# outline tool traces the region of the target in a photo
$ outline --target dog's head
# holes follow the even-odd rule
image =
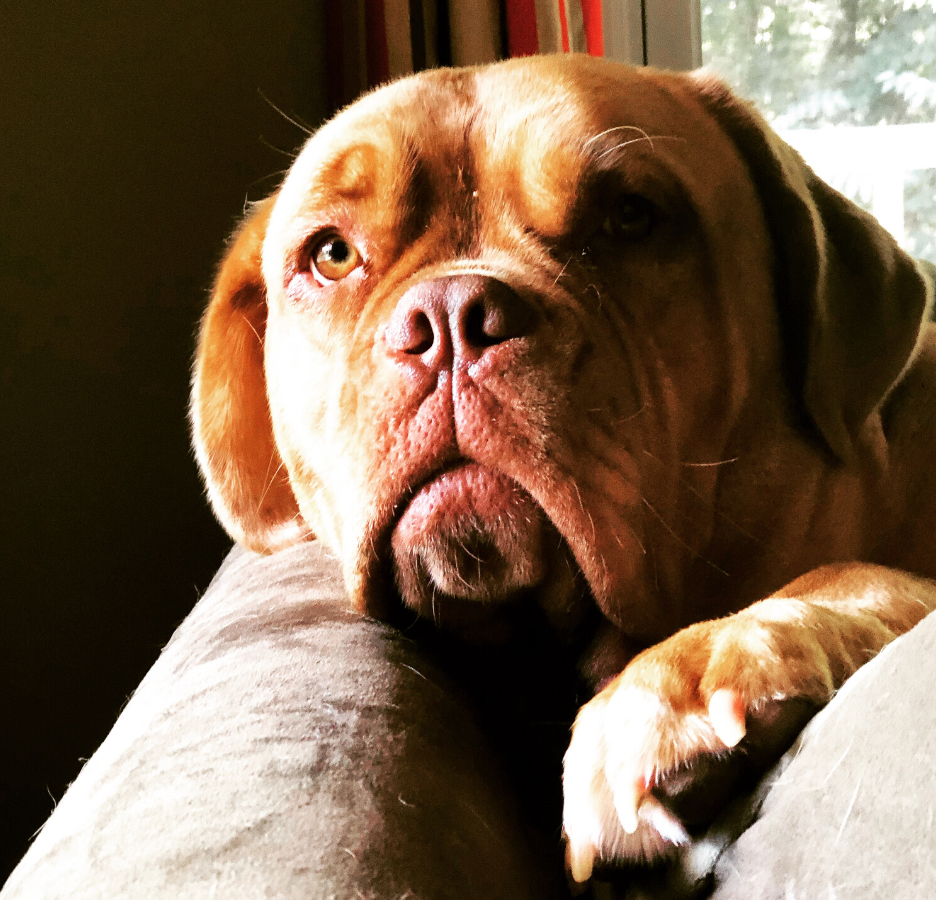
[[[215,509],[234,538],[266,552],[315,534],[339,555],[351,595],[361,608],[379,611],[394,581],[406,605],[447,622],[533,594],[560,620],[588,593],[626,634],[656,640],[688,618],[676,605],[692,560],[704,554],[716,523],[712,505],[723,468],[698,464],[721,462],[758,434],[767,441],[794,429],[798,410],[826,442],[825,452],[847,458],[915,347],[926,300],[920,274],[875,224],[816,179],[753,113],[713,81],[629,68],[584,57],[539,57],[479,69],[431,71],[382,88],[349,107],[310,139],[277,194],[253,208],[228,250],[203,324],[192,403],[195,443]],[[692,522],[683,514],[686,497],[696,497]]]

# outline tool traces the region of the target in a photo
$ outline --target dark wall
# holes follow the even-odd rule
[[[0,724],[0,881],[113,722],[122,704],[210,579],[229,544],[207,510],[187,438],[186,401],[195,330],[225,237],[235,224],[246,199],[258,199],[273,187],[303,136],[264,100],[313,126],[325,115],[319,0],[247,0],[234,4],[211,0],[140,0],[132,4],[99,0],[2,4],[0,35]]]

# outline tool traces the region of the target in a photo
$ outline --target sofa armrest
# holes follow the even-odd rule
[[[511,787],[461,695],[403,633],[348,611],[338,565],[314,542],[264,558],[236,548],[127,704],[109,736],[81,772],[2,891],[2,900],[149,900],[212,897],[315,898],[398,897],[454,900],[550,897],[566,892],[559,869],[538,857],[524,840]]]

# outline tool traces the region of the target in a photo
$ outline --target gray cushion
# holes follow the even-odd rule
[[[622,897],[664,900],[709,896],[717,900],[872,900],[918,900],[936,896],[936,677],[936,615],[931,615],[859,670],[803,731],[797,741],[751,795],[737,799],[694,846],[679,855],[673,864],[651,875],[635,877]]]
[[[131,698],[108,738],[80,773],[2,892],[2,900],[177,900],[181,898],[253,898],[479,900],[552,897],[566,892],[560,869],[530,847],[513,792],[460,693],[403,633],[347,611],[337,564],[315,543],[264,558],[236,549]]]
[[[762,789],[756,820],[722,856],[716,867],[716,900],[748,900],[756,898],[877,898],[916,900],[936,896],[936,650],[936,616],[931,615],[908,634],[893,643],[847,682],[830,705],[813,719]]]
[[[78,777],[1,893],[2,900],[94,900],[228,897],[457,900],[568,897],[556,864],[557,820],[545,844],[524,819],[516,793],[463,693],[404,633],[347,611],[337,564],[315,543],[263,558],[236,548],[135,693],[108,738]],[[633,877],[627,887],[593,884],[595,898],[677,898],[713,894],[719,900],[762,898],[919,898],[936,896],[936,771],[936,703],[932,695],[936,617],[931,616],[852,677],[751,796],[738,798],[699,842],[662,870]]]

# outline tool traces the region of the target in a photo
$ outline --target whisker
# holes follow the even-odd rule
[[[641,142],[645,140],[650,143],[652,152],[656,152],[652,141],[673,140],[685,140],[679,136],[660,135],[656,135],[651,138],[649,135],[644,138],[637,138],[623,142],[608,149],[601,154],[596,161],[601,161],[607,156],[632,144]]]
[[[647,551],[643,544],[637,536],[636,533],[626,520],[623,520],[623,524],[630,534],[634,541],[638,546],[644,555],[646,555]],[[616,541],[623,550],[625,548],[616,532],[614,536]]]
[[[642,138],[636,138],[616,144],[615,146],[609,148],[600,154],[597,158],[599,162],[608,156],[633,144],[643,142],[645,139],[650,145],[652,153],[656,151],[653,146],[653,142],[649,135],[646,135]]]
[[[573,481],[573,486],[575,489],[577,497],[581,510],[588,519],[590,523],[592,534],[592,542],[596,542],[597,534],[593,518],[590,512],[586,509],[582,500],[579,488],[576,482]]]
[[[637,126],[618,126],[606,130],[591,138],[584,146],[585,151],[596,140],[618,131],[635,131],[641,136],[620,142],[602,151],[596,158],[595,162],[600,162],[608,156],[633,144],[647,142],[652,152],[656,152],[654,141],[670,140],[675,141],[685,141],[685,137],[674,135],[651,135]]]
[[[628,125],[622,125],[609,128],[592,137],[585,144],[583,148],[587,150],[590,145],[596,141],[612,133],[623,131],[634,131],[639,133],[643,137],[635,139],[633,141],[645,140],[649,142],[652,148],[652,140],[645,130],[636,126]]]
[[[264,182],[276,178],[280,178],[290,171],[288,169],[279,170],[260,177],[250,184],[252,188]],[[277,149],[276,147],[271,149]]]
[[[267,470],[268,482],[263,492],[258,501],[257,508],[257,513],[259,514],[264,500],[275,482],[277,476],[284,467],[284,463],[282,460],[270,476],[270,467],[274,460],[275,456],[271,454]]]
[[[459,544],[462,550],[470,557],[475,560],[480,564],[483,562],[482,558],[471,552],[467,545],[459,538]]]
[[[697,552],[682,539],[678,535],[667,523],[662,517],[644,497],[641,497],[642,502],[657,519],[671,536],[694,557],[699,559],[726,577],[730,577],[729,573],[724,570],[708,559]]]
[[[604,151],[597,159],[604,159],[609,153],[613,153],[616,150],[622,150],[632,144],[638,144],[642,141],[646,141],[650,145],[650,149],[655,153],[657,148],[653,146],[653,141],[685,141],[686,139],[675,134],[659,134],[647,135],[641,138],[633,138],[628,141],[624,141],[611,147]]]
[[[312,129],[286,114],[269,99],[262,91],[258,89],[258,93],[265,102],[288,122],[293,125],[301,131],[310,136],[314,133]]]
[[[640,548],[643,554],[646,555],[647,551],[643,544],[638,537],[633,529],[625,519],[624,524],[634,540]]]
[[[638,417],[647,409],[649,404],[646,400],[643,405],[635,412],[619,420],[616,424],[618,425],[626,423]]]
[[[470,589],[472,587],[470,583],[461,573],[457,565],[453,567],[455,570],[455,574],[457,578],[465,587]],[[480,559],[472,554],[465,545],[460,536],[457,540],[458,545],[465,553],[478,561],[480,567]]]
[[[703,463],[701,462],[681,462],[680,466],[699,468],[721,466],[739,461],[740,457],[735,457],[733,458],[719,461]]]
[[[571,256],[567,261],[562,267],[559,273],[556,277],[554,281],[554,286],[556,286],[568,267],[572,260]]]
[[[770,549],[766,543],[751,533],[718,508],[716,504],[710,499],[705,497],[695,489],[691,483],[681,474],[677,471],[676,476],[680,484],[711,510],[713,514],[732,527],[745,537],[762,548]],[[737,461],[741,457],[737,457],[731,460],[726,460],[722,463],[700,464],[683,464],[690,466],[720,465],[726,463]],[[644,448],[643,453],[660,465],[664,465],[662,461]]]
[[[246,315],[242,313],[244,319],[257,338],[258,342],[263,346],[263,340],[259,333],[250,320]]]
[[[274,145],[268,141],[261,135],[258,139],[260,143],[267,147],[268,149],[287,157],[292,160],[295,160],[298,156],[298,152],[294,152],[288,151]]]

